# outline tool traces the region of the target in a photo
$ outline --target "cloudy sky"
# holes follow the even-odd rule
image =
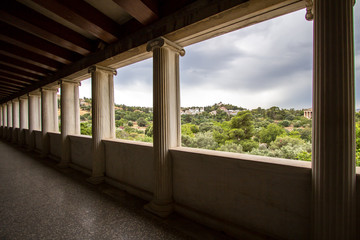
[[[312,95],[312,23],[305,20],[305,9],[296,12],[280,17],[193,45],[186,47],[186,55],[180,59],[181,106],[201,106],[212,105],[218,102],[229,103],[251,109],[259,107],[268,108],[272,106],[278,106],[282,108],[294,108],[299,109],[311,107]],[[144,61],[119,69],[115,81],[115,103],[124,104],[134,106],[152,106],[152,58]],[[360,29],[360,5],[358,2],[355,6],[355,45],[356,107],[360,109]],[[91,97],[91,92],[90,80],[81,82],[80,96]]]

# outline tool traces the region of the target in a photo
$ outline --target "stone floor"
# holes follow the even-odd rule
[[[55,166],[55,162],[48,159],[40,159],[37,154],[28,152],[6,142],[0,141],[0,239],[89,239],[168,239],[230,239],[221,233],[211,230],[174,214],[165,220],[157,217],[143,210],[143,206],[146,202],[105,184],[94,186],[86,182],[86,176],[72,169],[59,170]]]

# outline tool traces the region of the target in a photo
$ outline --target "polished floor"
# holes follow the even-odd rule
[[[68,240],[73,239],[155,239],[229,239],[221,233],[211,230],[174,214],[167,219],[163,220],[143,210],[143,206],[146,202],[105,184],[94,186],[85,181],[86,176],[72,169],[61,170],[54,167],[56,163],[48,159],[40,159],[37,154],[28,152],[6,142],[0,141],[0,239],[64,239]]]

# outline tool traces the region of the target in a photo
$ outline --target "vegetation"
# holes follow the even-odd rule
[[[303,110],[287,109],[281,109],[277,107],[272,107],[268,109],[259,108],[251,110],[247,110],[243,108],[228,104],[219,103],[202,108],[196,107],[186,108],[182,108],[181,121],[182,146],[186,147],[207,149],[230,152],[243,153],[266,156],[307,161],[311,161],[312,153],[311,140],[312,142],[312,120],[303,117]],[[122,105],[115,105],[115,114],[116,136],[118,138],[137,141],[152,142],[153,132],[153,119],[152,108],[140,107],[134,107]],[[81,134],[87,135],[91,135],[91,99],[85,99],[81,107]],[[356,113],[356,160],[357,166],[360,166],[360,113]]]

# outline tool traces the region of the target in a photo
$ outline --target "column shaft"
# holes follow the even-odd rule
[[[102,139],[115,137],[115,129],[114,106],[114,96],[113,75],[116,74],[116,70],[97,66],[93,66],[89,68],[89,72],[91,72],[92,82],[92,130],[93,150],[92,177],[88,180],[95,184],[103,181],[105,169],[105,157],[104,144],[102,143]]]
[[[355,108],[354,101],[354,72],[353,39],[353,0],[340,0],[334,1],[316,0],[314,10],[314,71],[313,94],[313,170],[312,174],[313,184],[313,239],[356,239],[355,234],[355,144],[354,112]]]
[[[13,124],[12,119],[12,102],[8,102],[7,105],[7,120],[8,126],[9,128],[13,127],[12,122]]]
[[[179,54],[184,55],[184,50],[180,47],[163,38],[159,38],[148,43],[148,51],[153,51],[153,108],[154,118],[153,127],[154,133],[153,135],[155,179],[154,193],[153,200],[145,208],[159,216],[164,217],[170,214],[173,210],[172,201],[172,160],[170,155],[169,148],[180,146],[180,110],[179,77]]]
[[[57,132],[58,127],[57,112],[57,100],[56,98],[57,90],[51,89],[47,89],[43,88],[42,90],[41,88],[41,104],[42,128],[42,156],[45,157],[50,153],[50,141],[49,137],[48,132]]]
[[[9,141],[11,141],[13,129],[12,122],[13,124],[12,119],[12,103],[11,101],[7,103],[7,126],[8,124],[7,131],[7,135],[6,139]]]
[[[18,139],[19,139],[19,145],[21,145],[21,146],[25,144],[25,138],[24,129],[28,129],[28,97],[26,96],[24,96],[19,98],[20,106],[20,127]]]
[[[79,100],[79,87],[78,89],[79,83],[62,80],[61,83],[61,130],[62,146],[62,150],[61,163],[58,165],[62,167],[67,167],[70,162],[71,158],[70,153],[71,155],[70,148],[70,141],[68,135],[80,134],[79,105],[78,106]]]
[[[29,122],[29,138],[28,140],[30,149],[34,149],[35,147],[35,141],[34,130],[40,130],[39,111],[40,111],[39,106],[39,95],[28,94],[28,100],[29,108],[28,106]]]
[[[3,127],[2,138],[5,139],[6,139],[7,135],[7,105],[6,103],[2,105],[2,117]]]
[[[18,139],[18,130],[20,121],[19,116],[19,101],[18,99],[14,99],[13,101],[12,99],[12,112],[13,118],[12,116],[13,124],[12,122],[13,127],[12,134],[12,142],[16,143]]]
[[[0,139],[1,137],[2,139],[4,126],[3,121],[3,114],[2,105],[0,105]]]

